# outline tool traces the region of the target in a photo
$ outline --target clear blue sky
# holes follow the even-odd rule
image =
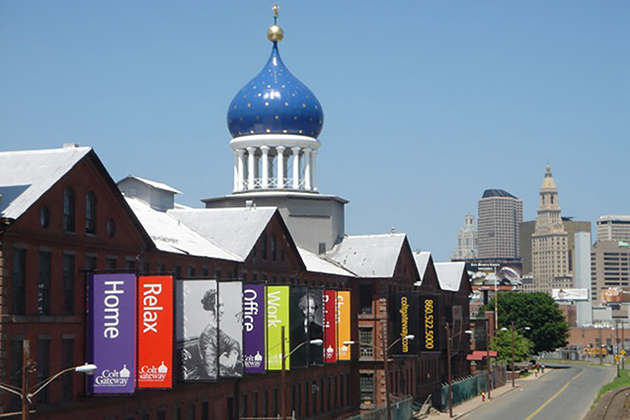
[[[325,121],[317,167],[319,191],[350,199],[345,218],[348,234],[385,233],[392,227],[408,234],[413,248],[432,251],[438,261],[448,259],[455,247],[457,232],[467,211],[476,215],[477,201],[486,188],[502,188],[524,200],[524,219],[533,219],[546,163],[551,162],[564,215],[591,221],[601,214],[630,214],[630,1],[482,1],[364,1],[280,1],[284,39],[279,48],[286,66],[316,94],[324,109]],[[271,22],[271,2],[256,0],[202,1],[198,0],[115,0],[99,1],[1,0],[0,5],[0,150],[55,148],[69,141],[94,148],[116,181],[131,173],[161,181],[185,192],[178,201],[199,207],[199,199],[231,193],[233,160],[226,123],[227,106],[237,91],[263,68],[272,47],[265,34]]]

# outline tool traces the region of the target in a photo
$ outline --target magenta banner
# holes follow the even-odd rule
[[[265,333],[266,329],[265,322],[265,286],[261,284],[243,284],[243,320],[244,342],[244,363],[245,373],[252,374],[260,374],[265,373]]]
[[[92,275],[90,283],[90,296],[88,320],[90,326],[88,340],[90,362],[95,364],[98,368],[93,376],[88,376],[88,389],[95,394],[128,394],[134,392],[136,377],[136,278],[134,273],[97,273]]]

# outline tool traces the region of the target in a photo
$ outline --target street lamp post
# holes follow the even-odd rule
[[[384,362],[385,386],[387,416],[387,420],[391,420],[390,394],[389,383],[389,377],[388,354],[390,349],[396,344],[404,338],[408,340],[412,340],[416,337],[413,335],[409,335],[402,337],[402,336],[397,339],[386,348],[386,341],[384,336],[381,338]]]
[[[453,416],[452,405],[452,367],[451,363],[452,353],[452,342],[453,336],[451,328],[449,323],[447,322],[445,327],[447,336],[447,364],[448,386],[448,397],[449,413],[449,417],[452,418]],[[467,330],[463,332],[466,334],[472,334],[472,330]]]
[[[281,378],[281,393],[280,397],[281,411],[281,419],[286,420],[286,359],[297,350],[305,344],[322,345],[324,340],[320,339],[308,340],[303,342],[298,345],[292,350],[287,354],[285,356],[285,328],[283,325],[281,328],[281,355],[282,359]]]
[[[21,389],[11,385],[0,383],[0,389],[18,395],[21,399],[21,408],[22,406],[21,416],[22,420],[29,420],[30,406],[33,397],[45,388],[56,379],[66,373],[73,372],[78,372],[90,375],[97,371],[97,366],[93,364],[88,364],[67,368],[59,372],[36,385],[31,390],[29,384],[29,372],[28,365],[30,361],[30,341],[26,339],[23,342],[23,358],[22,381],[22,387]]]
[[[511,358],[512,386],[515,387],[515,329],[514,322],[512,322],[511,325]],[[525,327],[524,329],[528,331],[530,330],[530,327]],[[502,331],[507,331],[507,329],[505,328],[501,328]]]

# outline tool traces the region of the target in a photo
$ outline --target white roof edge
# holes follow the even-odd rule
[[[174,193],[175,194],[183,194],[182,192],[164,183],[140,177],[133,175],[129,175],[117,182],[118,184],[128,179],[135,179],[152,187],[158,189]]]

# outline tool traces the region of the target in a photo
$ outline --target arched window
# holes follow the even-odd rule
[[[63,230],[69,232],[75,232],[75,202],[73,190],[69,185],[64,189],[63,198]]]
[[[96,233],[96,198],[92,192],[88,192],[86,196],[86,210],[85,227],[86,233],[90,233],[92,234]]]

